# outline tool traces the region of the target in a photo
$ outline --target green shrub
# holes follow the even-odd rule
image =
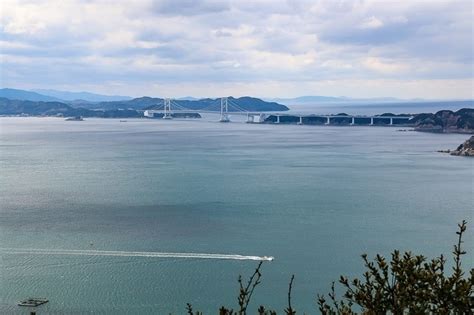
[[[446,275],[446,258],[442,255],[429,261],[424,255],[415,255],[407,251],[403,255],[395,249],[389,262],[381,255],[377,255],[371,262],[365,253],[362,257],[366,271],[361,279],[356,278],[351,280],[344,276],[340,277],[339,282],[345,291],[340,300],[336,297],[334,281],[327,297],[323,295],[317,295],[317,304],[322,315],[338,315],[363,314],[371,315],[386,314],[400,315],[407,314],[473,314],[474,300],[473,296],[474,278],[474,269],[470,270],[467,278],[462,268],[462,256],[467,253],[462,249],[463,235],[466,230],[466,220],[459,224],[458,239],[453,251],[454,265],[450,274]],[[239,276],[239,290],[238,303],[239,307],[235,312],[232,308],[221,307],[219,315],[243,315],[247,314],[250,301],[256,287],[260,284],[262,262],[245,285]],[[288,290],[288,306],[283,313],[287,315],[297,315],[291,304],[291,293],[294,277],[292,275]],[[266,315],[277,315],[275,311],[260,306],[253,314]],[[188,315],[202,315],[202,313],[193,311],[192,307],[189,303],[187,307]]]

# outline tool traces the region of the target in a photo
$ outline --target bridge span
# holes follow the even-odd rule
[[[230,99],[224,97],[216,100],[211,105],[200,109],[192,109],[184,107],[170,99],[164,99],[162,104],[157,104],[151,109],[144,110],[144,117],[153,118],[172,119],[175,113],[201,114],[202,113],[219,115],[219,122],[230,122],[230,115],[242,115],[247,117],[246,123],[262,123],[273,124],[324,125],[341,124],[353,126],[358,125],[367,125],[371,126],[378,125],[406,125],[413,116],[403,115],[345,115],[340,114],[336,115],[306,114],[293,114],[281,112],[265,112],[247,111]]]

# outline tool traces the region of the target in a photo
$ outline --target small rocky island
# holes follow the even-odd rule
[[[467,156],[474,157],[474,136],[472,136],[467,140],[463,143],[464,144],[459,145],[457,149],[449,152],[451,155],[460,156]]]

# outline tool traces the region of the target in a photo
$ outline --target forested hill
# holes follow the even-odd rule
[[[163,102],[163,98],[141,97],[130,100],[94,103],[89,103],[75,104],[76,107],[81,107],[91,109],[111,110],[112,109],[130,109],[139,110],[156,108],[162,106]],[[235,104],[247,111],[287,111],[288,107],[277,103],[264,101],[258,98],[248,97],[242,97],[238,98],[228,97],[229,104]],[[173,104],[177,104],[186,108],[195,110],[211,108],[213,110],[219,110],[220,99],[204,98],[206,99],[192,100],[173,100]]]
[[[136,110],[94,110],[83,108],[76,108],[61,102],[50,102],[18,100],[12,100],[5,98],[0,98],[0,115],[5,115],[9,116],[16,115],[43,116],[73,116],[94,117],[111,118],[134,117],[143,117],[142,113]]]
[[[69,116],[100,117],[139,117],[144,115],[139,111],[159,107],[159,104],[163,104],[163,99],[158,98],[144,97],[134,99],[127,101],[118,101],[95,103],[90,103],[86,102],[82,103],[67,104],[66,102],[52,102],[21,100],[16,100],[0,97],[0,115],[19,115],[24,114],[37,116],[41,115],[52,116],[58,115]],[[257,98],[245,97],[239,98],[229,98],[229,103],[238,105],[242,109],[248,111],[285,111],[289,109],[286,106],[271,102],[266,102]],[[178,100],[172,102],[189,109],[209,109],[218,111],[220,108],[220,99],[203,99],[201,100]]]
[[[434,114],[430,113],[417,114],[410,122],[414,125],[417,131],[440,132],[453,132],[474,133],[474,108],[464,108],[457,111],[446,110],[442,110],[435,113]]]

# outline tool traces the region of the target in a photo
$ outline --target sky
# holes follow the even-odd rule
[[[68,0],[26,1],[2,0],[0,6],[0,87],[27,89],[53,89],[136,96],[184,97],[217,97],[221,96],[292,97],[304,95],[320,95],[358,97],[384,97],[440,99],[473,99],[474,81],[473,44],[473,0],[296,0],[292,1],[268,0]]]

